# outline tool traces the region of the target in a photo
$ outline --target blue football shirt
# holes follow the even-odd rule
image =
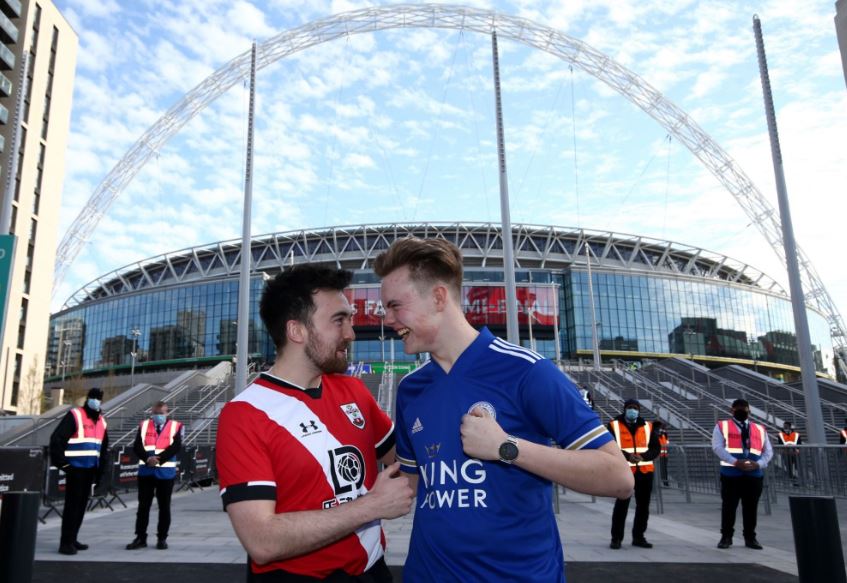
[[[549,361],[533,351],[507,343],[484,328],[447,374],[432,360],[403,379],[398,388],[396,421],[397,435],[397,456],[404,472],[419,474],[416,508],[408,557],[404,569],[404,581],[511,581],[564,582],[563,552],[552,507],[552,482],[516,467],[497,461],[481,461],[464,455],[459,428],[462,416],[478,405],[487,409],[507,433],[528,441],[547,445],[552,441],[567,449],[597,448],[613,440],[594,412],[588,407],[571,381]]]

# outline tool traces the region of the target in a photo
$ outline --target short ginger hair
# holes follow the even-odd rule
[[[411,280],[417,284],[433,284],[437,282],[444,283],[457,300],[461,297],[463,274],[462,255],[458,247],[447,240],[438,238],[426,239],[414,237],[408,237],[394,241],[387,250],[379,255],[374,262],[374,272],[381,278],[404,266],[408,268]]]

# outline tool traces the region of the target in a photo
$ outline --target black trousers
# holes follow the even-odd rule
[[[668,460],[667,456],[661,456],[657,459],[659,467],[662,483],[667,486],[669,482],[668,475]]]
[[[649,509],[653,483],[653,473],[643,473],[639,471],[634,474],[635,483],[634,490],[634,495],[636,506],[632,534],[633,540],[643,538],[646,531],[649,517]],[[623,540],[625,523],[631,499],[618,499],[615,503],[612,519],[611,537],[615,540]]]
[[[137,536],[146,538],[150,512],[154,496],[157,501],[158,511],[157,538],[163,540],[167,538],[171,520],[170,505],[175,479],[162,480],[152,476],[138,476],[138,497],[139,501],[136,521],[135,532]]]
[[[757,515],[758,504],[763,488],[763,477],[741,476],[732,477],[721,475],[722,514],[721,519],[721,535],[727,537],[733,537],[737,508],[740,500],[742,506],[743,534],[745,539],[756,537]]]
[[[66,479],[64,507],[62,517],[60,545],[72,544],[76,541],[90,497],[92,485],[95,481],[98,473],[98,468],[79,468],[70,467],[65,472]]]

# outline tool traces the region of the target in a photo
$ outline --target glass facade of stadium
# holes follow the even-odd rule
[[[762,275],[727,267],[727,257],[704,258],[705,252],[678,251],[672,244],[544,227],[515,226],[520,342],[551,358],[592,358],[592,321],[596,326],[602,358],[632,360],[678,355],[709,365],[740,363],[771,374],[795,373],[798,362],[790,301],[777,285]],[[232,242],[171,254],[113,272],[76,293],[66,308],[51,318],[48,376],[129,372],[132,351],[137,348],[136,370],[201,366],[232,358],[236,351],[238,244]],[[284,265],[305,260],[328,262],[354,271],[353,283],[347,293],[355,308],[354,324],[358,338],[349,354],[353,362],[376,363],[385,360],[414,361],[421,355],[405,355],[392,330],[384,328],[384,342],[379,311],[379,282],[368,266],[394,238],[407,235],[443,236],[462,246],[466,261],[463,306],[468,320],[475,326],[488,326],[495,334],[505,337],[506,304],[499,229],[493,225],[451,225],[447,226],[357,227],[343,229],[346,237],[359,244],[359,250],[336,249],[328,259],[319,246],[331,239],[339,246],[337,230],[275,235],[254,240],[249,346],[250,359],[265,363],[273,361],[273,346],[257,314],[264,274],[272,275]],[[810,308],[808,314],[817,372],[834,375],[832,342],[824,315]],[[594,317],[591,308],[585,250],[587,246],[591,259]],[[546,253],[537,232],[546,232]],[[270,256],[263,255],[262,247],[276,249]],[[549,247],[553,234],[561,245]],[[279,241],[291,242],[287,254]],[[529,251],[525,241],[534,242]]]

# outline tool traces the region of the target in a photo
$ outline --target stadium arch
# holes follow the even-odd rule
[[[496,31],[499,36],[551,54],[586,72],[615,90],[655,120],[686,147],[717,179],[730,193],[785,265],[785,258],[778,214],[736,162],[689,116],[638,75],[595,48],[562,32],[527,19],[465,6],[423,4],[374,7],[350,11],[311,22],[276,35],[257,46],[257,68],[261,69],[281,59],[311,47],[351,35],[403,28],[426,28],[464,30],[486,34]],[[251,52],[247,50],[220,68],[190,91],[139,138],[97,187],[63,238],[57,251],[54,275],[54,294],[65,274],[110,206],[149,159],[192,118],[235,84],[249,77]],[[847,330],[836,306],[805,252],[798,245],[797,249],[805,293],[805,303],[816,307],[825,314],[838,355],[847,350]]]

